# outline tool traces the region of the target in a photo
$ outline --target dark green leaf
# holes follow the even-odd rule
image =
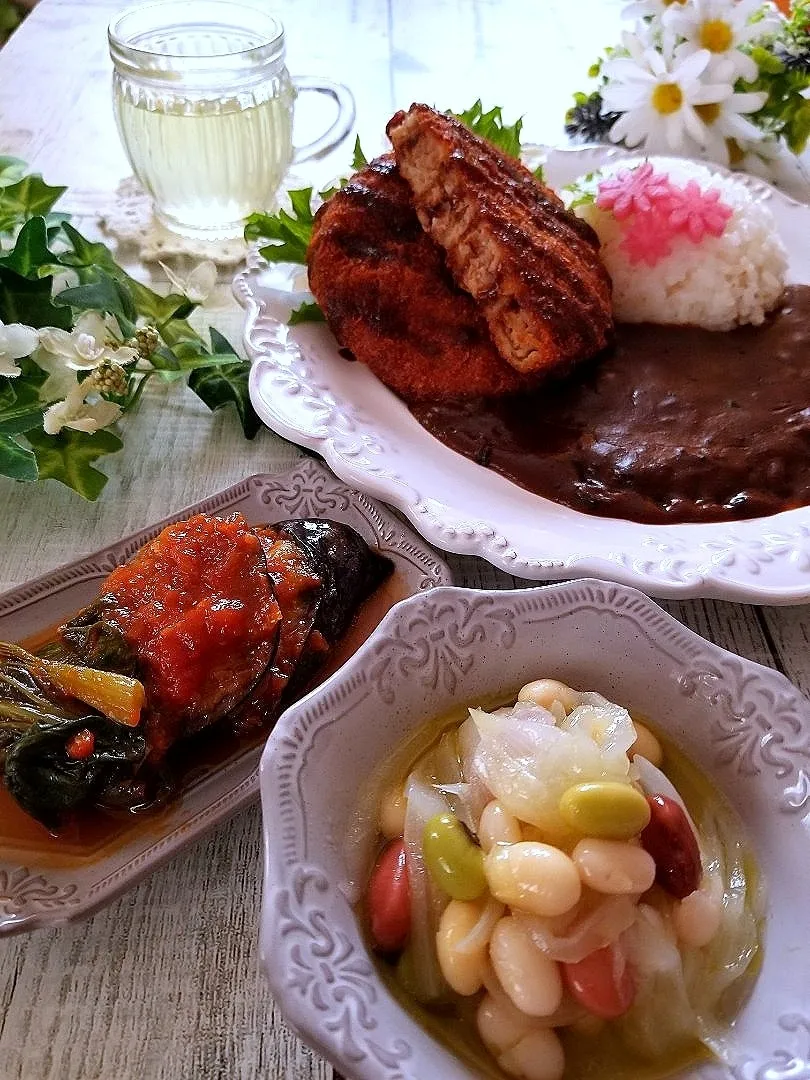
[[[94,272],[95,280],[85,284],[65,289],[57,294],[54,300],[54,304],[70,306],[75,312],[93,311],[111,314],[134,322],[138,314],[129,288],[126,283],[111,276],[103,270],[97,268]]]
[[[5,763],[5,783],[9,792],[26,812],[50,829],[57,829],[66,813],[89,801],[104,788],[131,775],[144,760],[147,748],[145,737],[141,730],[121,725],[95,714],[77,717],[49,718],[38,721],[8,750]],[[67,741],[84,729],[92,730],[94,737],[93,752],[87,757],[76,761],[67,755]]]
[[[245,437],[253,439],[261,427],[261,422],[251,403],[248,390],[250,363],[237,359],[229,362],[227,358],[236,356],[227,340],[212,327],[211,333],[212,349],[211,358],[218,358],[223,361],[217,367],[204,366],[194,369],[189,376],[188,385],[212,411],[232,403],[236,408]]]
[[[22,434],[40,425],[45,405],[32,405],[25,403],[19,403],[17,407],[0,409],[0,435],[15,435]]]
[[[124,443],[111,431],[104,429],[92,434],[65,429],[56,436],[49,436],[43,431],[31,431],[25,434],[36,455],[41,479],[54,479],[74,490],[84,498],[92,501],[96,499],[109,479],[92,465],[98,458],[119,451]]]
[[[33,452],[22,445],[9,434],[5,434],[0,431],[0,475],[19,481],[31,482],[38,480],[38,471],[36,458]]]
[[[352,162],[352,170],[357,171],[365,167],[369,163],[361,147],[359,136],[357,136],[355,141]]]
[[[293,326],[301,323],[312,322],[324,322],[325,318],[321,309],[317,303],[304,301],[297,309],[292,311],[288,319],[288,325]]]
[[[57,257],[49,250],[45,218],[38,216],[27,221],[18,234],[14,248],[0,257],[0,266],[4,266],[25,277],[37,277],[39,268],[43,266],[51,266],[56,263]]]
[[[72,326],[69,308],[55,306],[51,299],[52,283],[53,279],[49,276],[33,280],[29,280],[6,267],[0,265],[0,318],[4,323],[18,322],[37,328],[51,326],[68,330]]]

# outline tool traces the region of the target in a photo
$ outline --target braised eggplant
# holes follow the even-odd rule
[[[305,687],[347,628],[360,604],[392,571],[392,562],[372,550],[349,526],[326,520],[298,519],[271,526],[251,526],[238,514],[224,520],[200,514],[169,527],[106,578],[100,597],[59,628],[57,641],[48,646],[46,654],[68,660],[65,670],[108,673],[141,691],[114,705],[81,689],[83,680],[75,677],[62,684],[44,676],[34,657],[27,663],[0,653],[0,763],[8,790],[26,811],[53,830],[71,810],[83,804],[138,810],[166,800],[173,786],[173,770],[198,731],[214,729],[238,735],[269,727],[286,703]],[[125,707],[135,701],[134,720]]]

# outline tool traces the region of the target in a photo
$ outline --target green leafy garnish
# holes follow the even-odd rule
[[[260,425],[247,396],[248,364],[239,358],[223,336],[211,330],[211,344],[187,322],[199,303],[175,292],[164,297],[126,273],[105,244],[87,239],[61,214],[52,212],[53,205],[66,188],[50,186],[37,174],[29,174],[22,160],[0,155],[0,475],[23,483],[53,478],[89,500],[97,498],[108,479],[96,466],[98,460],[123,448],[122,439],[109,428],[118,418],[137,406],[150,379],[155,376],[168,384],[188,378],[189,386],[213,410],[232,403],[247,437],[254,437]],[[93,370],[82,370],[77,377],[68,365],[70,349],[78,348],[78,334],[89,329],[97,357]],[[19,341],[31,341],[32,356],[20,356]]]
[[[298,308],[293,310],[288,319],[288,324],[292,326],[308,322],[324,322],[325,318],[322,310],[317,303],[304,301]]]
[[[314,221],[314,211],[312,207],[313,187],[287,192],[291,204],[292,214],[283,209],[276,214],[254,213],[248,217],[245,228],[245,239],[251,241],[261,238],[273,241],[259,249],[262,256],[270,262],[306,263],[306,254]]]
[[[460,113],[450,113],[463,123],[472,131],[509,155],[519,159],[521,152],[521,141],[520,137],[523,124],[522,118],[518,118],[514,124],[506,125],[503,120],[501,107],[495,107],[485,112],[480,98],[468,109]]]

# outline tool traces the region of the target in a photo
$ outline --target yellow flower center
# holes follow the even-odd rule
[[[686,0],[663,0],[664,6],[667,7],[671,6],[673,3],[677,3],[681,5],[685,4]]]
[[[714,53],[722,53],[728,50],[733,42],[733,32],[728,23],[719,19],[705,21],[700,28],[700,43],[702,47]]]
[[[668,115],[676,112],[681,108],[683,101],[683,94],[678,84],[674,83],[660,83],[655,88],[652,95],[652,103],[654,108],[663,115]]]
[[[729,161],[730,165],[735,166],[741,163],[744,158],[744,154],[741,148],[735,139],[729,137],[726,141],[729,157]]]
[[[715,122],[721,113],[721,105],[718,103],[712,103],[708,104],[700,105],[695,106],[695,111],[703,122],[709,125]]]

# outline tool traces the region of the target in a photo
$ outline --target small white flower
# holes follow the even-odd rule
[[[685,39],[678,49],[679,55],[688,56],[700,50],[707,50],[711,55],[706,76],[734,82],[738,77],[752,83],[758,76],[758,66],[752,58],[740,50],[740,46],[769,33],[780,26],[778,18],[768,13],[759,21],[751,22],[751,18],[763,8],[762,0],[737,0],[733,3],[728,0],[690,0],[689,3],[671,5],[663,17],[662,22],[665,28]]]
[[[706,126],[706,139],[703,148],[710,159],[724,165],[734,164],[732,157],[736,155],[733,146],[751,146],[765,139],[765,133],[749,120],[745,119],[745,115],[758,111],[764,104],[767,99],[767,94],[762,92],[735,93],[722,102],[697,107],[696,110]]]
[[[782,153],[778,139],[772,136],[762,138],[762,132],[758,130],[759,138],[755,141],[731,138],[727,143],[729,154],[729,163],[732,167],[769,180],[779,179],[779,169]]]
[[[40,331],[40,344],[45,351],[63,359],[69,368],[76,370],[91,370],[106,359],[125,366],[137,357],[137,351],[122,344],[122,335],[116,319],[111,314],[104,318],[96,312],[84,312],[71,332],[55,328],[46,328]]]
[[[101,428],[105,428],[118,419],[122,411],[119,405],[100,398],[91,403],[86,400],[91,394],[97,398],[92,376],[80,383],[74,378],[74,382],[63,401],[57,402],[46,410],[43,417],[43,427],[46,434],[57,435],[64,427],[92,434]]]
[[[608,81],[602,90],[603,112],[617,111],[623,114],[610,130],[611,141],[623,141],[630,147],[642,146],[649,153],[692,151],[695,145],[702,147],[706,144],[707,130],[695,107],[720,103],[733,94],[733,87],[729,82],[705,83],[701,79],[712,57],[708,50],[700,50],[686,57],[680,56],[673,48],[674,40],[668,35],[661,49],[645,48],[637,35],[623,34],[623,43],[629,55],[612,58],[604,66],[603,71]]]
[[[217,280],[217,266],[212,260],[204,260],[195,267],[185,280],[176,274],[167,266],[160,261],[160,265],[173,288],[194,304],[203,304],[215,287]]]
[[[660,19],[670,8],[683,6],[689,0],[636,0],[622,9],[621,16],[626,19],[645,19],[649,18]]]
[[[31,327],[18,323],[4,324],[0,319],[0,376],[13,378],[20,375],[21,370],[15,361],[32,354],[37,347],[39,339],[39,333]]]

